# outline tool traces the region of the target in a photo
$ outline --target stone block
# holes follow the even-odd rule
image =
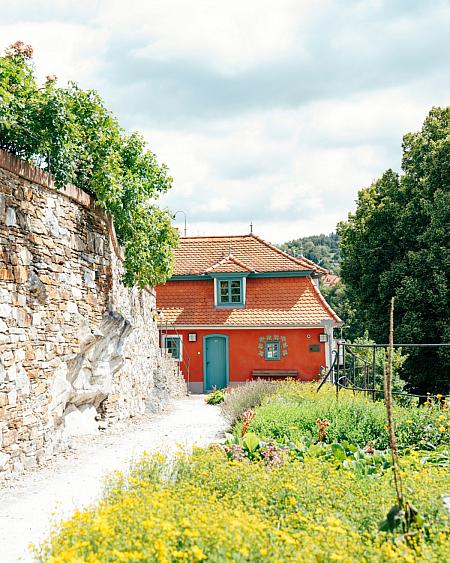
[[[18,327],[23,328],[27,328],[31,327],[32,323],[32,319],[31,315],[26,312],[25,310],[21,309],[17,309],[16,318]]]
[[[9,431],[3,433],[3,447],[5,448],[10,446],[16,442],[18,433],[17,430],[7,430]]]
[[[26,267],[22,266],[15,266],[13,269],[14,280],[18,283],[24,283],[28,278],[28,270]]]
[[[0,193],[0,223],[5,223],[6,217],[6,199],[4,194],[2,193]]]
[[[0,302],[0,317],[6,318],[10,318],[12,315],[12,308],[9,304],[5,303],[1,304]],[[1,280],[1,275],[0,278]],[[1,270],[0,272],[1,274]]]
[[[10,455],[6,453],[0,452],[0,470],[2,471],[5,469],[6,465],[9,461],[11,457]]]
[[[12,281],[14,280],[14,276],[12,270],[12,269],[5,267],[0,267],[0,281]]]
[[[17,226],[17,221],[16,210],[12,207],[7,207],[6,210],[6,217],[5,222],[7,227],[13,227]]]
[[[14,356],[15,362],[22,362],[24,359],[25,361],[25,350],[22,348],[17,348],[14,352]]]
[[[9,291],[6,289],[0,288],[0,303],[12,303],[12,298],[11,291]]]
[[[14,389],[7,394],[8,398],[8,405],[12,406],[16,405],[17,401],[17,391]]]
[[[39,235],[46,234],[47,230],[43,222],[39,219],[32,217],[30,218],[29,219],[29,228],[31,232],[36,234]]]

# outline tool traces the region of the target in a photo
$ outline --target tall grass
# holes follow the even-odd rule
[[[329,442],[340,442],[345,440],[363,448],[370,441],[374,441],[377,448],[385,450],[389,445],[386,411],[383,403],[349,391],[342,390],[337,401],[334,389],[330,386],[324,387],[317,393],[317,385],[294,382],[285,382],[273,385],[271,393],[259,395],[260,405],[254,404],[257,413],[249,428],[261,437],[299,441],[303,436],[314,441],[317,437],[317,419],[327,419],[330,423],[327,432]],[[432,449],[440,445],[450,443],[449,412],[436,404],[423,407],[394,405],[394,412],[399,448]],[[237,389],[233,398],[233,405],[244,404],[247,393],[244,386]],[[236,425],[236,431],[239,432],[239,421]],[[242,392],[243,400],[238,397]]]

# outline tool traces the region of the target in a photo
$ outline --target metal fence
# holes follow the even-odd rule
[[[375,399],[383,397],[384,393],[383,381],[384,377],[383,368],[383,358],[387,356],[389,344],[353,344],[339,339],[333,352],[332,365],[318,387],[317,392],[328,382],[335,385],[337,394],[342,389],[360,392]],[[395,349],[407,352],[408,349],[432,348],[450,348],[450,343],[434,343],[424,344],[402,343],[393,345]],[[413,397],[421,399],[429,397],[429,395],[414,394],[394,389],[392,394]]]

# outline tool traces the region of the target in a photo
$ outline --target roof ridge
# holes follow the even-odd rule
[[[179,240],[184,241],[192,239],[212,239],[210,238],[229,240],[227,239],[234,238],[247,238],[252,236],[254,236],[250,234],[247,234],[243,235],[201,235],[185,236],[181,236]]]
[[[302,255],[301,260],[313,266],[318,271],[323,273],[324,275],[329,274],[329,270],[328,270],[325,268],[324,268],[313,261],[303,256]]]
[[[328,271],[319,266],[314,262],[307,259],[303,257],[300,259],[293,256],[289,254],[254,234],[249,235],[252,236],[260,242],[266,246],[292,261],[297,264],[302,265],[300,266],[305,266],[305,262],[309,266],[313,266],[312,270],[320,271],[324,273]]]
[[[224,264],[229,261],[233,262],[239,266],[250,272],[255,272],[257,271],[253,269],[253,270],[243,263],[236,258],[235,258],[233,254],[229,254],[208,268],[204,270],[204,273],[208,273],[215,269],[217,267]]]
[[[322,304],[325,308],[328,313],[333,317],[335,321],[339,323],[343,323],[342,319],[339,317],[326,300],[320,291],[320,290],[313,281],[312,279],[308,278],[312,286],[314,291]]]

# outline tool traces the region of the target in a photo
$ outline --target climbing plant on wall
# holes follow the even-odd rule
[[[97,91],[80,89],[73,81],[64,87],[58,87],[56,77],[50,74],[41,87],[36,80],[32,59],[33,53],[32,47],[19,41],[7,49],[0,59],[0,148],[31,162],[53,174],[57,188],[71,182],[92,195],[100,206],[113,217],[118,240],[125,250],[125,268],[124,281],[127,285],[152,286],[162,282],[170,275],[172,267],[172,250],[177,244],[177,235],[170,222],[171,214],[156,205],[156,199],[171,187],[172,181],[166,166],[158,163],[155,155],[148,149],[142,136],[137,133],[127,134],[120,126],[116,118],[105,106]]]

